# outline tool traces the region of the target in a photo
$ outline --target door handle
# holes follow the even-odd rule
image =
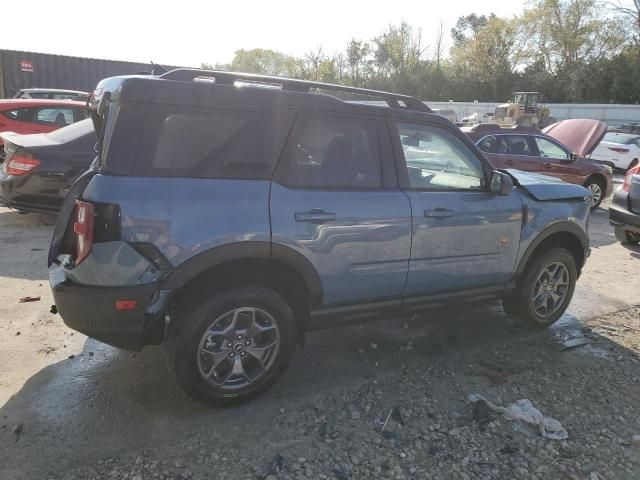
[[[321,223],[335,221],[336,217],[336,214],[331,212],[327,212],[321,209],[314,209],[308,212],[295,212],[295,221],[298,222]]]
[[[508,159],[503,162],[507,165],[512,165],[510,166],[514,165],[514,161]]]
[[[430,218],[442,219],[445,218],[450,217],[455,215],[455,211],[443,208],[436,208],[432,210],[424,210],[424,216]]]
[[[547,162],[543,162],[543,166],[546,168],[552,168],[552,164]]]

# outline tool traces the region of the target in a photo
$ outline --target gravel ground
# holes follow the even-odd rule
[[[77,467],[67,472],[45,475],[47,479],[298,479],[590,479],[640,479],[640,438],[633,439],[640,431],[640,307],[591,320],[585,325],[571,325],[557,330],[532,333],[513,328],[507,340],[471,351],[457,349],[455,337],[445,342],[446,355],[426,355],[424,365],[401,366],[397,373],[371,377],[353,389],[321,395],[312,403],[290,408],[285,406],[254,430],[250,424],[227,431],[214,431],[204,427],[170,443]],[[528,430],[514,431],[514,423],[493,413],[488,419],[473,410],[466,397],[477,392],[496,404],[507,405],[519,399],[530,399],[541,412],[560,421],[570,434],[566,441],[547,440]],[[360,352],[374,360],[386,347],[371,343]],[[562,342],[576,337],[591,343],[564,351]],[[417,348],[410,341],[393,352],[400,360]]]

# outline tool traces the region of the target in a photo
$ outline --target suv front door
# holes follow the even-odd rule
[[[585,175],[581,168],[580,162],[575,160],[567,149],[549,138],[538,136],[534,137],[538,150],[540,167],[538,171],[545,174],[551,175],[569,183],[581,184],[584,181]]]
[[[420,301],[419,296],[468,289],[503,286],[512,275],[518,251],[522,218],[522,201],[514,190],[507,196],[492,195],[488,187],[490,169],[468,143],[450,129],[430,124],[399,120],[391,124],[398,163],[399,181],[411,200],[413,230],[412,245],[407,282],[404,292],[405,302]]]
[[[393,154],[384,119],[330,114],[300,113],[276,170],[271,188],[270,205],[273,246],[281,245],[293,249],[308,259],[319,274],[323,289],[323,305],[357,303],[394,297],[399,301],[406,279],[411,239],[411,210],[408,198],[398,189]]]

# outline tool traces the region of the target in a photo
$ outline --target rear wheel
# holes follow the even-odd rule
[[[615,233],[616,239],[622,243],[631,244],[636,245],[640,243],[640,233],[633,232],[620,227],[615,228]]]
[[[568,250],[560,247],[556,247],[542,253],[528,265],[522,277],[518,282],[516,289],[510,296],[503,299],[503,306],[506,313],[520,323],[533,328],[544,328],[553,324],[562,316],[569,304],[573,295],[577,278],[577,270],[574,258]]]
[[[587,180],[584,186],[590,190],[592,195],[590,202],[590,206],[591,210],[595,210],[599,207],[604,197],[605,189],[604,181],[603,183],[600,179],[591,178]]]
[[[287,367],[294,352],[296,343],[296,325],[293,310],[282,297],[272,290],[260,287],[239,287],[211,295],[199,301],[195,300],[185,301],[170,324],[165,345],[170,363],[174,369],[180,386],[192,399],[208,405],[219,406],[244,401],[254,397],[274,384]]]

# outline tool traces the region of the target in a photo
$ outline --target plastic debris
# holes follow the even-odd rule
[[[524,423],[535,426],[541,436],[545,438],[556,440],[564,440],[568,438],[568,433],[557,420],[543,416],[541,412],[534,407],[530,400],[526,399],[518,400],[506,408],[495,405],[488,401],[483,396],[476,394],[472,394],[467,398],[472,404],[483,400],[489,409],[502,414],[509,420],[517,420],[521,423]],[[522,426],[513,427],[520,429]]]
[[[284,457],[277,453],[272,460],[269,466],[261,477],[265,479],[271,475],[274,475],[282,471],[283,466],[285,462]]]
[[[39,296],[24,296],[26,297],[22,297],[19,299],[19,303],[24,303],[40,301],[41,297]]]
[[[51,305],[50,312],[52,314],[56,314],[58,313],[57,306],[55,305]]]
[[[566,340],[562,344],[562,351],[564,351],[572,349],[592,343],[591,340],[585,337],[579,337],[577,338],[573,338]]]

